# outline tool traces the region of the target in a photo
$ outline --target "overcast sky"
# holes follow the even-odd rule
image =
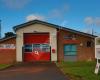
[[[73,29],[85,32],[87,32],[91,33],[92,28],[94,31],[95,32],[100,33],[100,0],[0,0],[0,18],[2,21],[2,36],[7,32],[13,31],[12,28],[13,26],[32,20],[37,19],[45,21],[56,24],[67,27]]]

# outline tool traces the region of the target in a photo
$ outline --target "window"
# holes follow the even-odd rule
[[[36,51],[37,51],[41,52],[41,48],[40,44],[33,44],[33,52]]]
[[[50,52],[50,46],[47,44],[42,44],[42,51],[45,52]]]
[[[92,46],[92,42],[91,41],[87,41],[87,47],[91,47]]]
[[[65,57],[67,55],[76,55],[77,51],[76,45],[74,44],[67,44],[69,45],[64,45],[64,53]]]
[[[47,44],[26,44],[24,47],[24,51],[27,52],[32,52],[36,51],[41,52],[50,52],[50,46]]]
[[[28,44],[24,46],[25,50],[24,48],[25,52],[32,52],[32,45],[30,44]]]

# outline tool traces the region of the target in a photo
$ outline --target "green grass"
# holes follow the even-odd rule
[[[3,69],[4,69],[10,66],[10,64],[0,64],[0,70]]]
[[[57,63],[58,67],[62,68],[61,69],[64,73],[64,74],[70,78],[70,80],[100,80],[100,72],[98,75],[94,74],[95,67],[96,63],[94,62],[60,62],[62,63]]]

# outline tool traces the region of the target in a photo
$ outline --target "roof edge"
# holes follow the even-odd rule
[[[93,37],[94,38],[98,36],[91,34],[79,31],[67,28],[66,27],[62,27],[63,30],[71,31],[71,32],[80,34],[86,36]]]
[[[0,42],[13,38],[16,38],[16,36],[12,36],[10,37],[5,37],[0,39]]]
[[[48,25],[52,27],[59,28],[61,26],[57,25],[43,21],[37,20],[31,20],[33,21],[26,22],[19,25],[14,26],[13,29],[16,33],[17,29],[30,25],[37,23],[42,24]]]
[[[12,27],[14,28],[12,29],[16,32],[19,28],[23,28],[23,27],[37,23],[41,24],[48,25],[57,29],[60,29],[72,32],[80,34],[85,36],[92,37],[93,38],[98,36],[87,33],[79,31],[72,29],[61,26],[54,24],[43,21],[37,20],[33,20],[28,22]]]

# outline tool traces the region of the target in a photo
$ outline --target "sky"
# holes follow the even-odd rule
[[[13,29],[12,28],[17,25],[30,21],[36,19],[44,21],[55,24],[69,28],[80,31],[88,33],[91,33],[92,30],[96,35],[100,35],[100,0],[0,0],[0,19],[2,20],[1,24],[2,28],[2,38],[4,35],[4,33],[13,31]]]

